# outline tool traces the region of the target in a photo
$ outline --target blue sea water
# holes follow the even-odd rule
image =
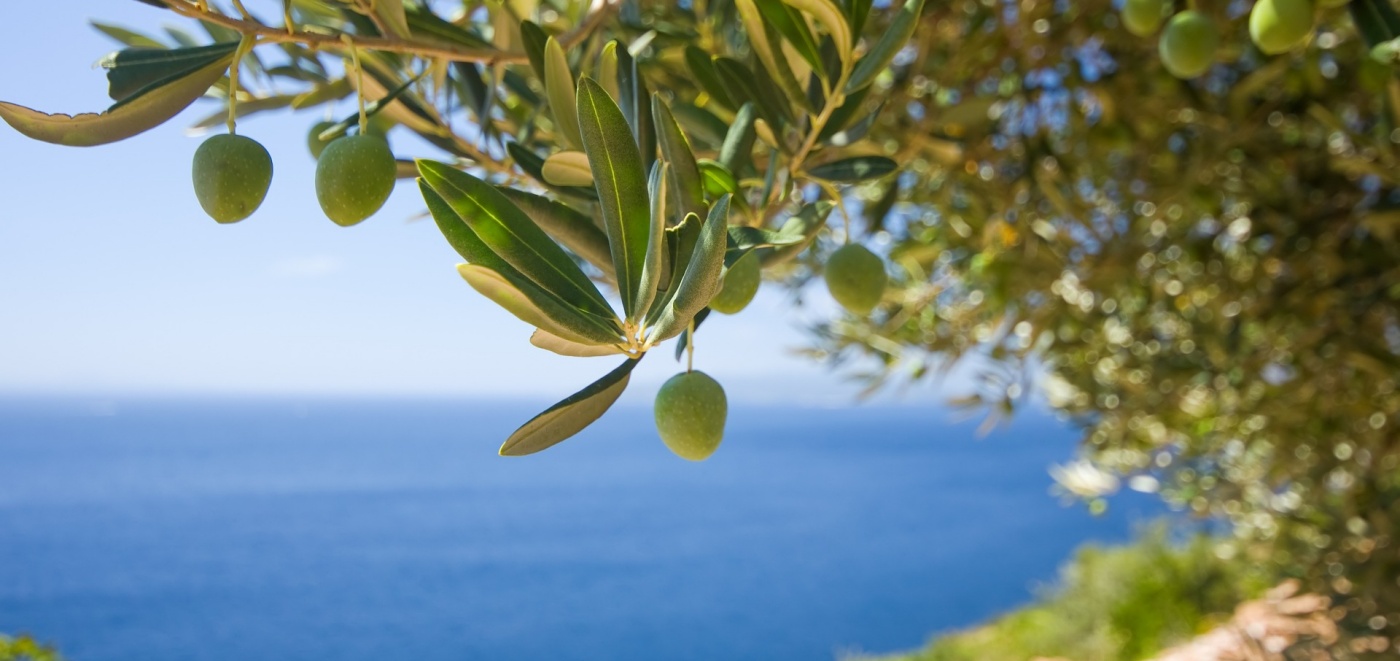
[[[889,651],[918,647],[935,631],[966,626],[1027,601],[1082,541],[1126,539],[1136,521],[1156,511],[1148,499],[1119,498],[1101,518],[1051,497],[1047,465],[1070,458],[1075,432],[1032,413],[984,439],[975,436],[975,423],[949,424],[947,412],[915,408],[773,408],[732,410],[724,445],[710,461],[697,465],[672,457],[655,437],[649,410],[622,406],[579,437],[538,456],[508,459],[494,455],[499,441],[535,410],[516,403],[388,400],[91,401],[15,399],[0,401],[0,632],[29,632],[57,644],[72,661],[328,660],[831,659],[850,651]]]

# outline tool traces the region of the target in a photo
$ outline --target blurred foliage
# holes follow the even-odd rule
[[[1045,400],[1083,428],[1082,456],[1111,489],[1123,477],[1200,516],[1228,519],[1244,553],[1305,579],[1307,588],[1334,596],[1335,614],[1353,634],[1386,636],[1400,650],[1400,553],[1395,527],[1400,517],[1400,392],[1400,242],[1400,85],[1388,67],[1369,58],[1344,9],[1323,9],[1311,44],[1292,54],[1265,59],[1247,41],[1245,3],[1201,3],[1224,31],[1217,64],[1196,81],[1171,77],[1157,60],[1155,40],[1126,33],[1110,2],[997,3],[964,1],[942,4],[926,13],[916,46],[892,83],[891,108],[871,130],[909,168],[894,191],[874,185],[864,195],[875,212],[862,231],[889,247],[900,288],[873,318],[843,318],[818,329],[818,357],[876,356],[883,368],[868,376],[873,386],[906,376],[935,375],[955,360],[975,354],[986,367],[977,393],[959,404],[988,407],[995,418],[1029,402],[1031,382],[1043,374]],[[1379,653],[1375,646],[1347,644],[1337,655]]]
[[[1259,595],[1275,580],[1269,571],[1235,555],[1222,560],[1219,542],[1203,535],[1176,546],[1169,541],[1165,526],[1156,526],[1131,545],[1119,547],[1083,546],[1061,570],[1058,583],[1045,589],[1036,603],[1003,616],[984,626],[935,637],[926,649],[906,656],[887,657],[885,661],[1021,661],[1038,657],[1054,657],[1084,661],[1138,661],[1225,622],[1239,603]]]
[[[62,661],[62,658],[53,647],[39,643],[30,636],[24,635],[13,637],[0,634],[0,661]]]

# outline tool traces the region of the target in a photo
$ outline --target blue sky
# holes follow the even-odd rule
[[[172,122],[122,143],[82,150],[32,142],[0,123],[0,157],[6,162],[0,197],[0,393],[323,393],[327,394],[564,396],[610,369],[614,360],[564,358],[535,349],[527,341],[530,329],[478,295],[461,281],[452,268],[459,260],[428,221],[411,221],[423,208],[412,182],[402,182],[382,212],[356,228],[341,228],[322,217],[312,187],[314,164],[303,144],[306,130],[324,111],[264,114],[240,121],[239,132],[261,141],[272,154],[276,173],[267,199],[256,215],[236,225],[220,226],[202,214],[190,186],[190,159],[199,142],[185,128],[217,107],[201,101]],[[156,33],[162,25],[186,25],[178,16],[136,2],[84,1],[30,4],[22,20],[0,22],[0,99],[51,112],[97,111],[109,105],[104,74],[93,63],[116,46],[87,23],[90,18]],[[733,396],[764,401],[836,404],[849,401],[856,388],[825,367],[789,354],[804,343],[803,321],[831,312],[825,291],[809,291],[809,307],[794,311],[771,283],[748,310],[735,317],[716,316],[700,335],[695,365],[724,382]],[[639,367],[632,390],[649,394],[678,368],[668,348]],[[393,144],[401,156],[432,154],[399,135]],[[933,401],[933,389],[927,387],[904,401]],[[247,2],[255,12],[272,4]]]

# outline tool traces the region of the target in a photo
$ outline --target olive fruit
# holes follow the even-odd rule
[[[1126,0],[1122,10],[1121,17],[1126,29],[1135,36],[1146,37],[1156,33],[1163,21],[1163,14],[1164,4],[1163,0]]]
[[[233,223],[248,217],[260,206],[268,191],[272,177],[273,163],[267,150],[255,140],[235,134],[222,134],[211,137],[200,145],[193,158],[192,175],[195,194],[203,210],[219,223]]]
[[[1219,33],[1215,25],[1205,14],[1192,10],[1187,10],[1174,15],[1168,23],[1159,40],[1159,51],[1163,64],[1172,75],[1184,79],[1196,77],[1208,70],[1214,60],[1219,40]]]
[[[1261,52],[1271,55],[1284,53],[1304,44],[1313,31],[1313,7],[1310,0],[1257,0],[1250,14],[1249,21],[1249,30],[1251,38]]]
[[[741,257],[725,271],[720,291],[710,300],[709,307],[714,311],[726,314],[735,314],[745,308],[753,299],[761,283],[761,268],[756,252],[750,251]]]
[[[655,420],[660,437],[671,451],[682,458],[693,461],[701,461],[712,455],[722,440],[727,411],[727,400],[723,389],[717,381],[700,371],[689,371],[674,376],[661,387],[657,394],[654,408]]]
[[[360,222],[377,212],[389,197],[395,184],[397,166],[393,155],[384,139],[373,135],[360,134],[337,139],[328,144],[318,160],[315,178],[316,193],[322,209],[331,220],[342,226],[349,226]]]
[[[881,300],[888,280],[883,261],[870,250],[859,244],[848,244],[834,252],[827,260],[824,276],[828,289],[834,299],[853,314],[862,315],[869,314]]]
[[[307,140],[307,146],[314,159],[319,159],[326,146],[333,140],[322,140],[319,134],[336,125],[336,122],[330,121],[323,121],[315,124],[308,133]]]

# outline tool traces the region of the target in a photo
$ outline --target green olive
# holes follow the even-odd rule
[[[703,372],[689,371],[675,376],[668,380],[657,393],[654,410],[656,424],[661,439],[672,452],[686,460],[701,461],[712,455],[721,443],[727,414],[727,400],[723,389],[718,382]]]
[[[1257,0],[1250,14],[1249,21],[1249,31],[1252,39],[1261,52],[1272,55],[1288,52],[1305,43],[1313,32],[1313,6],[1309,0]]]
[[[1202,13],[1192,10],[1177,13],[1168,23],[1159,40],[1159,51],[1163,64],[1172,75],[1185,79],[1197,77],[1209,69],[1215,58],[1215,52],[1219,43],[1219,33],[1213,22]]]
[[[888,278],[883,261],[870,250],[859,244],[849,244],[837,250],[828,258],[825,268],[824,279],[833,298],[851,313],[862,316],[868,314],[879,304],[887,284]]]
[[[329,143],[334,140],[322,140],[319,135],[336,124],[336,122],[330,121],[323,121],[315,124],[308,133],[307,140],[307,146],[314,159],[319,159],[324,150]]]
[[[340,138],[329,143],[318,160],[315,178],[317,198],[324,212],[333,221],[342,226],[350,226],[360,222],[377,212],[387,200],[394,187],[397,165],[393,155],[384,139],[377,136],[362,134]]]
[[[725,314],[736,314],[747,306],[753,299],[761,283],[761,267],[756,253],[750,250],[724,272],[721,290],[710,301],[709,306],[713,311]]]
[[[206,213],[219,223],[233,223],[248,217],[259,207],[269,190],[273,168],[271,157],[265,148],[255,140],[240,135],[222,134],[207,139],[195,152],[192,169],[193,183],[197,199]]]
[[[1126,0],[1120,16],[1128,32],[1140,37],[1146,37],[1156,33],[1164,19],[1163,12],[1165,5],[1164,0]]]

